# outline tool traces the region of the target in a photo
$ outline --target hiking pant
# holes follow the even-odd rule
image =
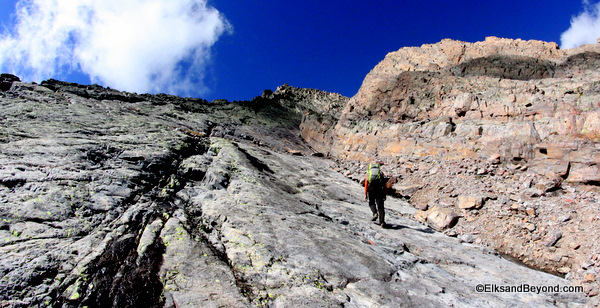
[[[384,192],[374,190],[368,192],[369,205],[371,209],[373,215],[377,214],[379,219],[379,224],[385,223],[385,219],[384,200],[385,196]]]

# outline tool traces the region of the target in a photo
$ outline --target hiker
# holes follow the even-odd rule
[[[382,162],[378,161],[377,162],[369,164],[368,170],[365,179],[365,200],[369,200],[369,205],[373,214],[372,221],[377,221],[379,218],[378,224],[383,227],[386,227],[385,220],[384,202],[386,199],[386,182],[384,174],[381,170]]]

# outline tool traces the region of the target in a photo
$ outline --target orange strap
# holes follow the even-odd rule
[[[367,174],[365,177],[365,196],[367,196],[367,191],[368,180],[367,176],[368,178]]]

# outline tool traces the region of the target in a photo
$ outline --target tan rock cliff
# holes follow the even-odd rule
[[[446,207],[448,214],[460,216],[458,223],[445,226],[433,225],[436,229],[447,229],[448,235],[461,236],[516,258],[531,266],[584,281],[587,274],[596,274],[600,267],[598,239],[600,214],[598,186],[600,177],[600,43],[561,51],[556,43],[505,39],[490,37],[484,41],[473,43],[445,40],[435,44],[404,48],[388,54],[366,77],[358,93],[349,101],[335,126],[314,120],[304,122],[300,133],[316,149],[339,159],[342,165],[355,180],[360,180],[364,162],[377,158],[385,160],[391,174],[400,177],[393,192],[409,199],[411,204],[421,210],[416,217],[424,222],[435,221],[435,214]],[[458,197],[465,194],[480,196],[483,203],[481,209],[464,209]],[[587,295],[597,294],[600,290],[595,283],[586,284]],[[545,239],[562,234],[553,245],[545,245]],[[321,133],[321,140],[309,137]]]
[[[587,149],[586,142],[600,139],[600,110],[598,72],[600,45],[591,45],[569,50],[560,50],[555,43],[489,38],[485,42],[471,43],[445,40],[437,44],[407,48],[391,53],[367,75],[360,90],[350,101],[342,113],[339,123],[328,132],[330,142],[321,147],[335,156],[364,160],[375,156],[392,157],[402,154],[439,155],[445,158],[487,157],[498,152],[505,159],[522,159],[538,157],[572,159]],[[305,125],[303,136],[313,134],[314,125]],[[564,143],[576,139],[577,151]],[[598,156],[592,156],[589,161],[598,162]]]

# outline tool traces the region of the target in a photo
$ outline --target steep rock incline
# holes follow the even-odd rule
[[[382,158],[400,179],[395,185],[395,194],[408,198],[420,211],[416,218],[426,222],[442,210],[461,217],[456,225],[435,226],[449,234],[464,236],[546,271],[567,276],[585,285],[587,294],[594,296],[600,293],[599,199],[600,147],[600,43],[561,51],[555,43],[502,39],[490,37],[483,42],[471,43],[448,40],[435,44],[401,49],[390,54],[367,75],[358,93],[351,98],[335,126],[314,124],[302,126],[302,136],[311,136],[316,131],[324,135],[318,143],[307,137],[313,148],[339,159],[350,176],[364,170],[366,161]]]
[[[345,98],[316,91],[285,87],[249,102],[213,102],[162,95],[139,95],[102,88],[49,81],[40,85],[23,83],[3,75],[6,85],[0,93],[0,218],[0,302],[2,306],[102,307],[111,306],[168,307],[329,306],[468,306],[481,307],[530,304],[539,307],[579,307],[587,301],[580,292],[477,293],[477,284],[498,285],[571,286],[566,280],[511,263],[492,252],[443,235],[409,219],[415,210],[404,202],[393,198],[388,199],[388,230],[372,224],[358,184],[334,171],[334,162],[321,158],[289,154],[312,153],[298,136],[298,121],[327,107],[311,101],[314,97],[341,101]]]
[[[259,101],[230,103],[225,101],[211,103],[197,99],[187,99],[165,95],[138,95],[95,86],[86,86],[50,80],[41,85],[21,83],[17,77],[3,74],[1,78],[4,92],[0,92],[1,116],[0,141],[2,148],[0,152],[0,232],[4,251],[0,264],[3,273],[0,287],[3,303],[14,306],[79,303],[83,305],[122,306],[134,301],[140,305],[160,303],[163,289],[158,273],[163,247],[153,240],[148,249],[137,249],[140,233],[146,224],[175,211],[176,193],[189,179],[179,174],[178,167],[185,158],[207,151],[210,136],[244,139],[285,151],[289,148],[299,152],[311,152],[296,133],[302,116],[295,102],[274,104]],[[146,285],[143,289],[131,289],[136,285]],[[202,173],[191,173],[192,177],[202,177]]]
[[[163,289],[158,274],[163,248],[158,242],[142,253],[136,252],[140,230],[155,217],[173,212],[173,192],[179,189],[181,180],[176,171],[180,161],[187,156],[205,151],[205,144],[193,131],[209,131],[211,124],[201,118],[176,118],[178,111],[171,105],[154,105],[146,101],[135,103],[98,99],[98,89],[93,89],[93,97],[85,98],[63,90],[55,92],[44,86],[13,82],[11,91],[1,93],[2,124],[0,130],[0,214],[3,223],[0,229],[2,255],[0,262],[2,277],[0,287],[3,306],[126,306],[133,302],[146,307],[159,302]]]
[[[401,200],[388,199],[388,229],[382,229],[370,221],[370,211],[362,199],[361,186],[333,171],[331,161],[316,158],[292,156],[265,150],[246,143],[234,143],[221,139],[213,139],[210,152],[218,153],[207,168],[205,181],[189,182],[178,194],[185,203],[184,210],[173,218],[190,227],[184,229],[197,232],[193,225],[203,225],[204,237],[230,264],[238,286],[251,302],[276,306],[339,306],[362,307],[374,305],[395,307],[400,306],[486,306],[519,305],[526,301],[536,306],[577,305],[581,302],[580,293],[554,295],[483,293],[473,292],[478,284],[516,285],[537,283],[566,285],[567,281],[547,274],[527,269],[503,259],[494,252],[469,245],[445,236],[408,219],[414,210]],[[189,304],[201,303],[201,299],[191,300],[198,294],[192,282],[198,274],[175,267],[171,292],[174,299],[190,298]],[[184,233],[182,246],[192,245]],[[181,258],[194,258],[192,253]]]

